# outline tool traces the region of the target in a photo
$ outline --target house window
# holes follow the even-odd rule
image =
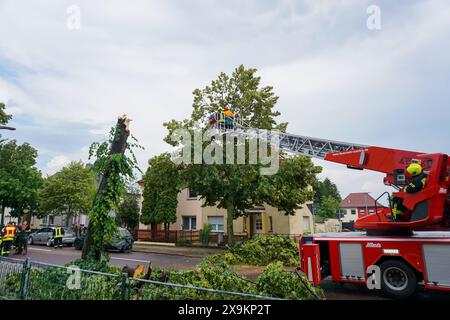
[[[223,232],[224,230],[224,217],[222,216],[209,216],[208,219],[208,225],[209,223],[212,227],[212,231],[215,232]]]
[[[197,195],[198,196],[197,192],[194,191],[190,189],[188,189],[188,199],[197,199]]]
[[[255,229],[259,231],[263,229],[262,226],[262,219],[261,217],[257,217],[256,219],[255,217]]]
[[[365,210],[364,209],[360,209],[359,212],[362,216],[363,215],[365,214]]]
[[[310,220],[308,216],[304,216],[303,219],[303,230],[306,231],[310,231]]]
[[[374,209],[370,209],[369,212],[369,214],[374,214]]]
[[[356,215],[356,210],[354,209],[352,209],[351,212],[352,215]]]
[[[182,216],[182,229],[186,231],[191,230],[196,230],[196,216]]]
[[[49,216],[49,225],[53,225],[54,223],[54,216]]]
[[[42,224],[47,224],[47,216],[44,216],[42,220]]]
[[[269,216],[269,232],[273,232],[273,221],[272,216]]]

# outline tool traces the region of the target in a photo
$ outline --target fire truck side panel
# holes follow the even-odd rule
[[[406,262],[417,273],[420,280],[424,279],[425,288],[444,290],[450,290],[450,246],[450,238],[433,239],[407,238],[401,237],[397,238],[381,237],[360,237],[326,238],[319,237],[314,239],[314,243],[321,242],[327,242],[329,249],[329,260],[332,280],[336,282],[365,283],[367,278],[366,269],[373,265],[379,265],[384,261],[391,259],[396,259]]]
[[[450,290],[450,244],[438,244],[424,244],[422,248],[423,250],[423,257],[425,266],[424,279],[425,286],[431,289]]]

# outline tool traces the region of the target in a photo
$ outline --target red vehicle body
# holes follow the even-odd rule
[[[362,217],[355,222],[355,228],[362,232],[348,232],[316,234],[300,237],[299,241],[300,257],[300,268],[314,284],[318,284],[326,277],[331,276],[332,281],[366,284],[370,282],[371,288],[381,289],[389,296],[399,298],[407,297],[414,293],[418,283],[423,282],[426,289],[450,290],[450,180],[450,163],[447,154],[431,154],[375,147],[366,147],[361,149],[327,154],[324,159],[330,161],[344,164],[353,169],[367,169],[385,173],[384,183],[397,189],[393,196],[403,199],[403,205],[409,210],[404,216],[406,222],[393,222],[391,216],[391,208],[375,210],[375,214]],[[425,187],[420,192],[409,194],[401,191],[403,186],[407,185],[409,178],[406,173],[406,167],[413,162],[420,162],[427,176]]]

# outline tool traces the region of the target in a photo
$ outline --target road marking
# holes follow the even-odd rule
[[[150,261],[146,260],[130,259],[126,258],[112,257],[111,258],[111,259],[122,260],[137,262],[150,263]]]
[[[35,248],[29,247],[28,250],[33,250],[40,251],[51,252],[54,250],[49,249],[45,249]]]

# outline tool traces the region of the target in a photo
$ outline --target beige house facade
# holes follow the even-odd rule
[[[247,216],[237,218],[233,222],[233,228],[235,236],[252,236],[256,234],[282,234],[297,235],[305,233],[313,232],[313,219],[312,214],[305,203],[294,215],[286,215],[275,208],[267,205],[249,210]],[[206,223],[212,225],[212,232],[226,234],[227,227],[226,210],[215,207],[202,207],[203,201],[194,193],[188,189],[184,189],[178,195],[177,219],[175,223],[170,226],[170,230],[201,230]],[[139,229],[150,229],[150,226],[140,224]],[[164,229],[161,224],[157,229]]]

